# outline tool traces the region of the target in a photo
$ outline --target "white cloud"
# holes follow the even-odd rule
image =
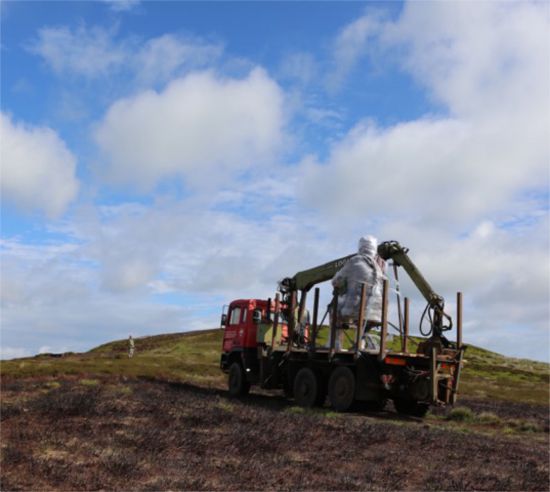
[[[350,25],[351,33],[374,22],[378,27],[378,41],[386,50],[386,56],[397,55],[405,68],[425,86],[429,95],[446,106],[448,115],[428,115],[419,119],[382,128],[372,121],[359,124],[343,139],[334,145],[326,162],[320,164],[310,159],[304,163],[303,194],[309,204],[340,215],[345,212],[354,216],[373,215],[421,217],[423,223],[446,223],[455,226],[501,211],[519,194],[531,189],[548,190],[550,112],[549,27],[548,16],[542,4],[520,3],[485,3],[473,12],[467,4],[441,2],[434,6],[423,3],[409,3],[396,21],[382,21],[366,16]],[[363,37],[351,35],[350,40],[355,42],[353,53],[365,50]]]
[[[301,270],[353,252],[359,233],[374,232],[382,239],[396,238],[411,249],[411,256],[437,292],[446,296],[449,311],[453,314],[455,290],[462,290],[465,295],[465,340],[517,356],[547,360],[548,282],[548,240],[541,241],[548,226],[546,215],[536,216],[532,223],[508,228],[484,219],[458,240],[452,232],[433,228],[421,229],[406,221],[377,224],[356,223],[355,230],[340,231],[284,203],[293,196],[292,183],[250,183],[244,190],[222,192],[208,203],[201,199],[163,200],[150,206],[129,204],[85,210],[74,217],[65,231],[75,238],[72,242],[53,244],[26,244],[16,240],[4,242],[2,276],[2,333],[7,345],[25,344],[30,347],[65,346],[72,350],[88,348],[102,341],[134,335],[159,333],[216,326],[221,305],[235,298],[273,296],[277,280]],[[413,299],[413,332],[424,302],[401,272],[402,291]],[[322,306],[331,290],[325,285]],[[535,344],[518,343],[518,339],[539,341]],[[514,337],[504,338],[504,333],[514,333]],[[246,218],[253,211],[260,215]],[[235,206],[239,213],[229,212]],[[162,296],[172,299],[167,304]]]
[[[333,66],[328,75],[327,80],[327,85],[330,90],[335,90],[340,87],[351,71],[368,50],[368,44],[371,39],[374,43],[382,27],[382,17],[381,12],[376,11],[368,14],[357,19],[344,27],[334,41],[332,49]]]
[[[1,174],[2,180],[1,187],[3,199],[12,202],[18,207],[27,210],[41,209],[49,216],[54,217],[59,216],[76,196],[79,188],[79,183],[75,175],[76,165],[76,159],[56,132],[47,127],[34,127],[27,125],[14,123],[9,116],[2,113],[0,119],[0,126],[2,142],[1,149]]]
[[[223,50],[223,45],[203,42],[199,40],[189,40],[170,34],[166,34],[151,39],[144,43],[135,54],[133,62],[137,76],[141,83],[146,84],[168,80],[183,67],[189,68],[209,66],[219,58]]]
[[[122,12],[131,10],[140,4],[140,0],[102,0],[106,3],[108,3],[111,9],[116,12]]]
[[[138,85],[147,85],[165,81],[185,69],[208,66],[215,62],[224,50],[220,43],[211,43],[174,34],[167,34],[141,41],[135,38],[117,38],[117,27],[89,26],[82,24],[74,30],[66,26],[46,27],[39,29],[37,38],[27,46],[30,51],[42,57],[45,61],[57,74],[65,76],[70,74],[91,79],[97,78],[112,79],[114,75],[128,74],[135,78]]]
[[[7,360],[17,358],[28,357],[32,355],[28,349],[20,347],[13,347],[1,345],[0,348],[0,360]]]
[[[279,68],[279,73],[281,77],[296,81],[303,85],[309,84],[317,76],[318,70],[317,64],[314,57],[311,53],[303,52],[294,52],[284,57]]]
[[[39,30],[38,39],[29,46],[30,51],[41,56],[54,71],[61,75],[72,73],[82,76],[89,77],[105,76],[111,74],[113,70],[125,63],[127,59],[127,48],[113,42],[114,30],[100,27],[88,27],[81,25],[74,31],[67,27],[45,27]]]
[[[429,90],[431,95],[448,107],[452,114],[475,119],[487,115],[520,118],[523,125],[533,118],[538,126],[542,121],[548,125],[548,106],[544,107],[539,104],[548,101],[550,88],[549,77],[550,15],[545,5],[537,2],[484,2],[472,10],[466,3],[438,3],[431,6],[422,4],[408,3],[399,19],[394,23],[386,23],[380,38],[389,47],[399,47],[404,51],[403,66]]]
[[[102,342],[122,337],[214,327],[218,323],[221,306],[232,298],[244,296],[271,296],[279,278],[292,273],[308,260],[323,260],[319,246],[300,247],[310,235],[310,230],[299,219],[277,216],[265,219],[246,219],[234,213],[219,211],[216,199],[209,205],[194,199],[181,202],[173,201],[160,202],[152,206],[126,205],[85,209],[75,215],[73,219],[57,231],[57,237],[65,232],[67,239],[59,243],[26,243],[17,239],[5,240],[2,245],[2,308],[1,312],[2,338],[6,345],[31,347],[36,351],[40,346],[67,347],[71,350],[83,350]],[[253,208],[267,198],[268,185],[260,187],[249,206]],[[223,203],[238,206],[242,204],[240,197],[231,198],[226,193]],[[277,189],[269,198],[281,196]]]
[[[162,179],[177,176],[183,177],[188,184],[197,185],[219,182],[229,173],[235,173],[270,160],[278,149],[283,139],[283,92],[262,69],[256,68],[245,79],[230,79],[217,77],[212,72],[194,73],[170,83],[163,92],[147,91],[136,96],[118,101],[111,106],[96,132],[96,140],[109,164],[108,173],[115,182],[136,184],[146,189],[153,186]]]

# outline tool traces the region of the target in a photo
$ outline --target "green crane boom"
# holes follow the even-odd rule
[[[393,260],[396,265],[402,266],[423,296],[434,313],[432,323],[434,335],[441,336],[442,331],[449,330],[451,326],[444,326],[443,318],[451,319],[444,312],[444,299],[436,293],[409,257],[407,248],[403,247],[396,241],[385,241],[378,246],[378,255],[385,260]],[[282,290],[286,292],[297,291],[307,292],[316,284],[329,280],[343,267],[346,262],[354,256],[353,254],[326,263],[322,265],[296,273],[293,277],[285,278],[281,283]]]

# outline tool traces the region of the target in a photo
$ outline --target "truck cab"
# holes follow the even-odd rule
[[[283,319],[279,320],[277,334],[273,334],[275,304],[269,299],[237,299],[224,308],[221,318],[221,327],[224,331],[220,366],[226,373],[233,362],[239,362],[247,378],[251,383],[255,382],[258,371],[258,351],[265,347],[267,343],[271,344],[273,339],[278,345],[285,342],[287,334],[287,324]]]

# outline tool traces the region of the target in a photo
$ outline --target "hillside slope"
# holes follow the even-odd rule
[[[470,346],[459,409],[432,412],[424,421],[397,415],[389,405],[386,411],[371,413],[360,407],[347,414],[336,414],[327,407],[308,411],[295,406],[278,394],[257,390],[242,401],[227,398],[224,375],[219,369],[220,330],[136,338],[136,356],[127,358],[127,339],[109,343],[82,354],[48,355],[2,362],[1,489],[120,490],[289,490],[548,490],[548,364],[511,359]]]
[[[47,354],[28,358],[2,362],[2,374],[13,377],[73,375],[82,374],[140,376],[164,380],[203,384],[208,386],[225,387],[225,377],[219,369],[219,360],[222,341],[222,331],[218,329],[143,337],[135,340],[136,356],[131,360],[127,358],[128,340],[120,340],[104,344],[84,354],[70,353],[62,357],[53,357]],[[482,399],[486,398],[519,402],[547,404],[549,400],[550,365],[530,360],[510,358],[475,346],[468,346],[465,357],[466,361],[461,384],[461,396]]]

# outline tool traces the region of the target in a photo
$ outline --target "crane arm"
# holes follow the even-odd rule
[[[307,291],[317,284],[332,279],[337,272],[341,269],[348,260],[352,258],[356,254],[353,254],[331,261],[319,266],[296,273],[293,277],[287,277],[281,281],[281,288],[288,290],[294,290]]]
[[[433,306],[436,306],[444,304],[443,298],[436,293],[409,257],[407,248],[403,247],[396,241],[385,241],[378,246],[378,255],[385,260],[392,259],[395,264],[402,266],[428,303]]]
[[[434,315],[432,322],[432,328],[434,336],[440,337],[443,331],[451,329],[452,325],[452,320],[444,311],[445,304],[444,298],[436,293],[409,257],[407,248],[403,247],[396,241],[387,241],[382,243],[378,247],[378,254],[385,260],[392,259],[395,264],[402,266],[428,303],[427,309],[432,308]],[[444,318],[448,320],[449,324],[444,325]]]

